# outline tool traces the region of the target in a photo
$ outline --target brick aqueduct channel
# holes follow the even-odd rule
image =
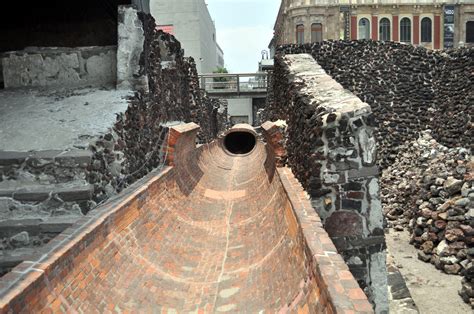
[[[251,126],[240,125],[229,131],[226,137],[196,148],[194,144],[198,126],[193,123],[171,128],[169,143],[169,166],[150,174],[111,202],[94,210],[47,245],[47,254],[23,263],[0,280],[3,293],[0,306],[1,312],[36,312],[42,310],[57,312],[110,312],[167,310],[173,312],[290,312],[301,311],[306,312],[349,313],[354,309],[371,313],[371,306],[334,247],[298,183],[288,168],[277,168],[270,148],[257,138]]]

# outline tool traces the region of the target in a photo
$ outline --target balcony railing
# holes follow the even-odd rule
[[[260,93],[267,93],[268,79],[267,73],[255,73],[233,74],[219,74],[205,74],[199,76],[200,80],[201,89],[205,89],[209,94],[216,93],[222,94],[229,93],[237,94]]]

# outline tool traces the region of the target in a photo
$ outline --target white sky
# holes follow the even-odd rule
[[[206,0],[211,15],[216,25],[217,41],[223,50],[225,59],[225,66],[231,73],[256,72],[258,68],[258,63],[261,59],[261,50],[268,50],[268,46],[273,35],[273,28],[280,5],[280,0]]]

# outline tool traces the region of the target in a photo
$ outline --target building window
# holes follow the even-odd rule
[[[411,21],[409,18],[405,17],[406,18],[402,18],[400,22],[400,41],[406,43],[411,43]]]
[[[314,23],[311,27],[311,43],[320,42],[323,40],[322,33],[322,24],[318,23]]]
[[[468,21],[466,24],[466,42],[469,43],[474,43],[474,21]]]
[[[380,20],[379,31],[379,39],[383,41],[390,41],[391,39],[390,20],[387,18],[383,18]]]
[[[370,23],[368,19],[367,18],[363,18],[359,20],[358,27],[358,39],[370,39]]]
[[[300,24],[301,25],[297,25],[296,30],[296,34],[297,44],[303,44],[304,42],[304,26]]]
[[[432,21],[430,18],[426,17],[424,17],[421,21],[421,42],[429,43],[432,42]]]

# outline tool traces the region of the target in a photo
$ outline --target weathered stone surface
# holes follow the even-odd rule
[[[450,195],[452,195],[456,193],[461,191],[461,188],[464,183],[462,180],[458,180],[453,177],[449,177],[444,183],[443,186],[446,191]]]
[[[334,213],[326,220],[325,227],[326,230],[331,237],[347,236],[358,235],[362,235],[363,231],[362,221],[362,217],[356,213],[352,212],[343,211],[339,211]]]
[[[19,165],[25,161],[30,155],[31,154],[26,152],[22,152],[2,151],[0,149],[0,166]]]
[[[19,247],[28,245],[30,240],[29,241],[29,236],[28,232],[24,231],[15,235],[10,238],[10,243],[15,247]]]
[[[29,48],[23,51],[11,52],[3,55],[3,68],[5,88],[46,86],[77,87],[89,85],[96,86],[113,85],[116,80],[117,58],[116,46],[104,47],[56,48],[52,47],[46,48]]]

